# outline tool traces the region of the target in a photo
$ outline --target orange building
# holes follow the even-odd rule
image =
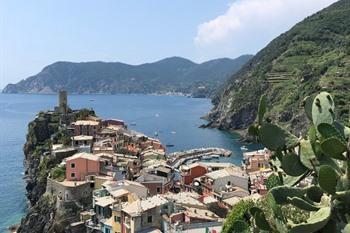
[[[66,159],[66,180],[69,181],[80,181],[85,180],[86,176],[91,175],[98,175],[100,172],[100,159],[99,157],[92,154],[83,152],[84,153],[78,153]]]
[[[193,164],[181,166],[180,170],[181,180],[181,185],[191,185],[194,179],[198,177],[202,176],[208,172],[206,171],[208,171],[206,166],[199,163],[193,163]]]

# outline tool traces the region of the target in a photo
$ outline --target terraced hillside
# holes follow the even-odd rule
[[[273,119],[288,127],[292,125],[294,130],[298,132],[303,131],[306,119],[302,112],[300,104],[305,96],[315,94],[322,90],[330,92],[335,98],[338,111],[337,114],[343,121],[347,121],[349,115],[350,91],[350,0],[342,0],[307,18],[293,27],[292,29],[276,38],[230,79],[224,88],[220,89],[212,102],[216,105],[209,115],[210,126],[226,129],[244,129],[255,120],[259,96],[266,93],[271,104],[268,116]]]

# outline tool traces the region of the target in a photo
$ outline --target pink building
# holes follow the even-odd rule
[[[100,172],[100,159],[99,157],[92,154],[83,152],[84,153],[78,153],[66,159],[66,180],[69,181],[80,181],[85,180],[86,176],[91,175],[98,175]]]

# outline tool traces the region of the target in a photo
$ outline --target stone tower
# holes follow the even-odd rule
[[[67,92],[63,90],[61,91],[59,91],[59,99],[58,108],[60,113],[63,114],[67,114],[68,107],[67,98]]]

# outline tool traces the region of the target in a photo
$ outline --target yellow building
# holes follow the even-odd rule
[[[123,207],[124,206],[133,202],[139,199],[134,193],[132,193],[128,192],[121,196],[120,197],[121,202],[118,204],[114,204],[112,207],[112,229],[113,233],[120,233],[122,232],[121,219],[121,211]],[[122,190],[118,190],[119,192],[123,192]],[[117,195],[115,192],[114,195]]]

